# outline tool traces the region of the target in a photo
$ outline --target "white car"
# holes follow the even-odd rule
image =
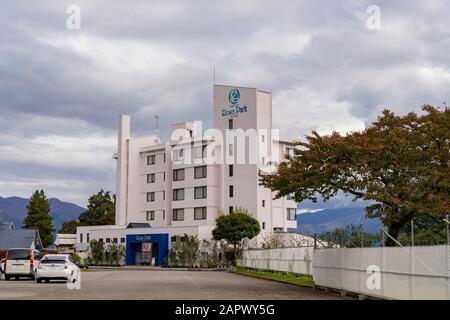
[[[39,251],[26,248],[12,248],[7,250],[6,255],[5,263],[3,267],[3,271],[5,275],[5,279],[9,280],[12,278],[18,279],[21,277],[26,277],[30,278],[34,280],[35,278],[37,266],[40,259],[40,255]]]
[[[0,261],[0,278],[1,278],[4,272],[5,262],[6,264],[6,259],[2,258]]]
[[[45,282],[49,282],[51,280],[65,280],[68,282],[76,282],[79,278],[79,274],[80,270],[79,268],[68,254],[48,254],[43,257],[40,262],[37,269],[36,278],[36,282],[41,283],[43,279]]]

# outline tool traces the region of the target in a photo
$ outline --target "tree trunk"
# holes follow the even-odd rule
[[[397,240],[401,228],[404,224],[404,223],[402,224],[392,224],[392,225],[388,227],[388,234],[392,237]],[[397,245],[395,241],[389,237],[386,237],[385,245],[389,247],[392,247]]]

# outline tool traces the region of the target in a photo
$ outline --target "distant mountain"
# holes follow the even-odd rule
[[[327,209],[313,212],[308,212],[297,214],[297,227],[296,231],[308,234],[320,233],[332,231],[337,228],[352,224],[358,226],[363,224],[366,232],[374,233],[378,232],[381,226],[381,222],[377,219],[369,219],[365,217],[364,207],[356,206],[358,207],[351,207]]]
[[[27,212],[26,206],[28,205],[29,199],[17,197],[10,197],[6,198],[0,197],[0,218],[4,221],[13,222],[17,228],[21,228],[23,220],[26,216]],[[86,209],[72,203],[64,202],[54,198],[50,198],[49,201],[51,208],[50,215],[54,218],[53,221],[56,231],[58,231],[63,222],[69,220],[78,220],[80,213],[86,210]]]

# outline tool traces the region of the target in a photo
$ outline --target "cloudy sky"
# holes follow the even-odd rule
[[[447,0],[369,1],[328,0],[314,1],[249,1],[110,1],[31,1],[6,0],[0,5],[0,196],[29,196],[35,188],[44,188],[49,196],[86,206],[88,196],[102,188],[114,191],[115,163],[111,156],[115,152],[116,116],[122,113],[132,114],[133,135],[142,135],[154,132],[154,115],[158,113],[163,136],[168,137],[166,127],[173,122],[188,120],[203,120],[206,128],[211,125],[212,109],[212,69],[216,67],[216,83],[256,87],[273,92],[274,124],[285,137],[300,137],[314,129],[322,132],[359,130],[376,118],[382,109],[389,108],[399,113],[418,111],[423,103],[439,105],[450,99],[450,34],[449,5]],[[81,30],[67,29],[67,7],[73,4],[81,9]],[[381,10],[380,29],[367,28],[367,8],[375,3]]]

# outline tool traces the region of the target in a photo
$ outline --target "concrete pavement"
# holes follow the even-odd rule
[[[64,282],[54,282],[38,284],[30,280],[8,281],[0,280],[0,299],[168,299],[185,300],[234,299],[239,300],[244,299],[295,299],[299,300],[322,299],[342,299],[342,297],[288,284],[254,278],[227,272],[189,271],[145,270],[101,270],[81,273],[81,290],[69,290]]]

